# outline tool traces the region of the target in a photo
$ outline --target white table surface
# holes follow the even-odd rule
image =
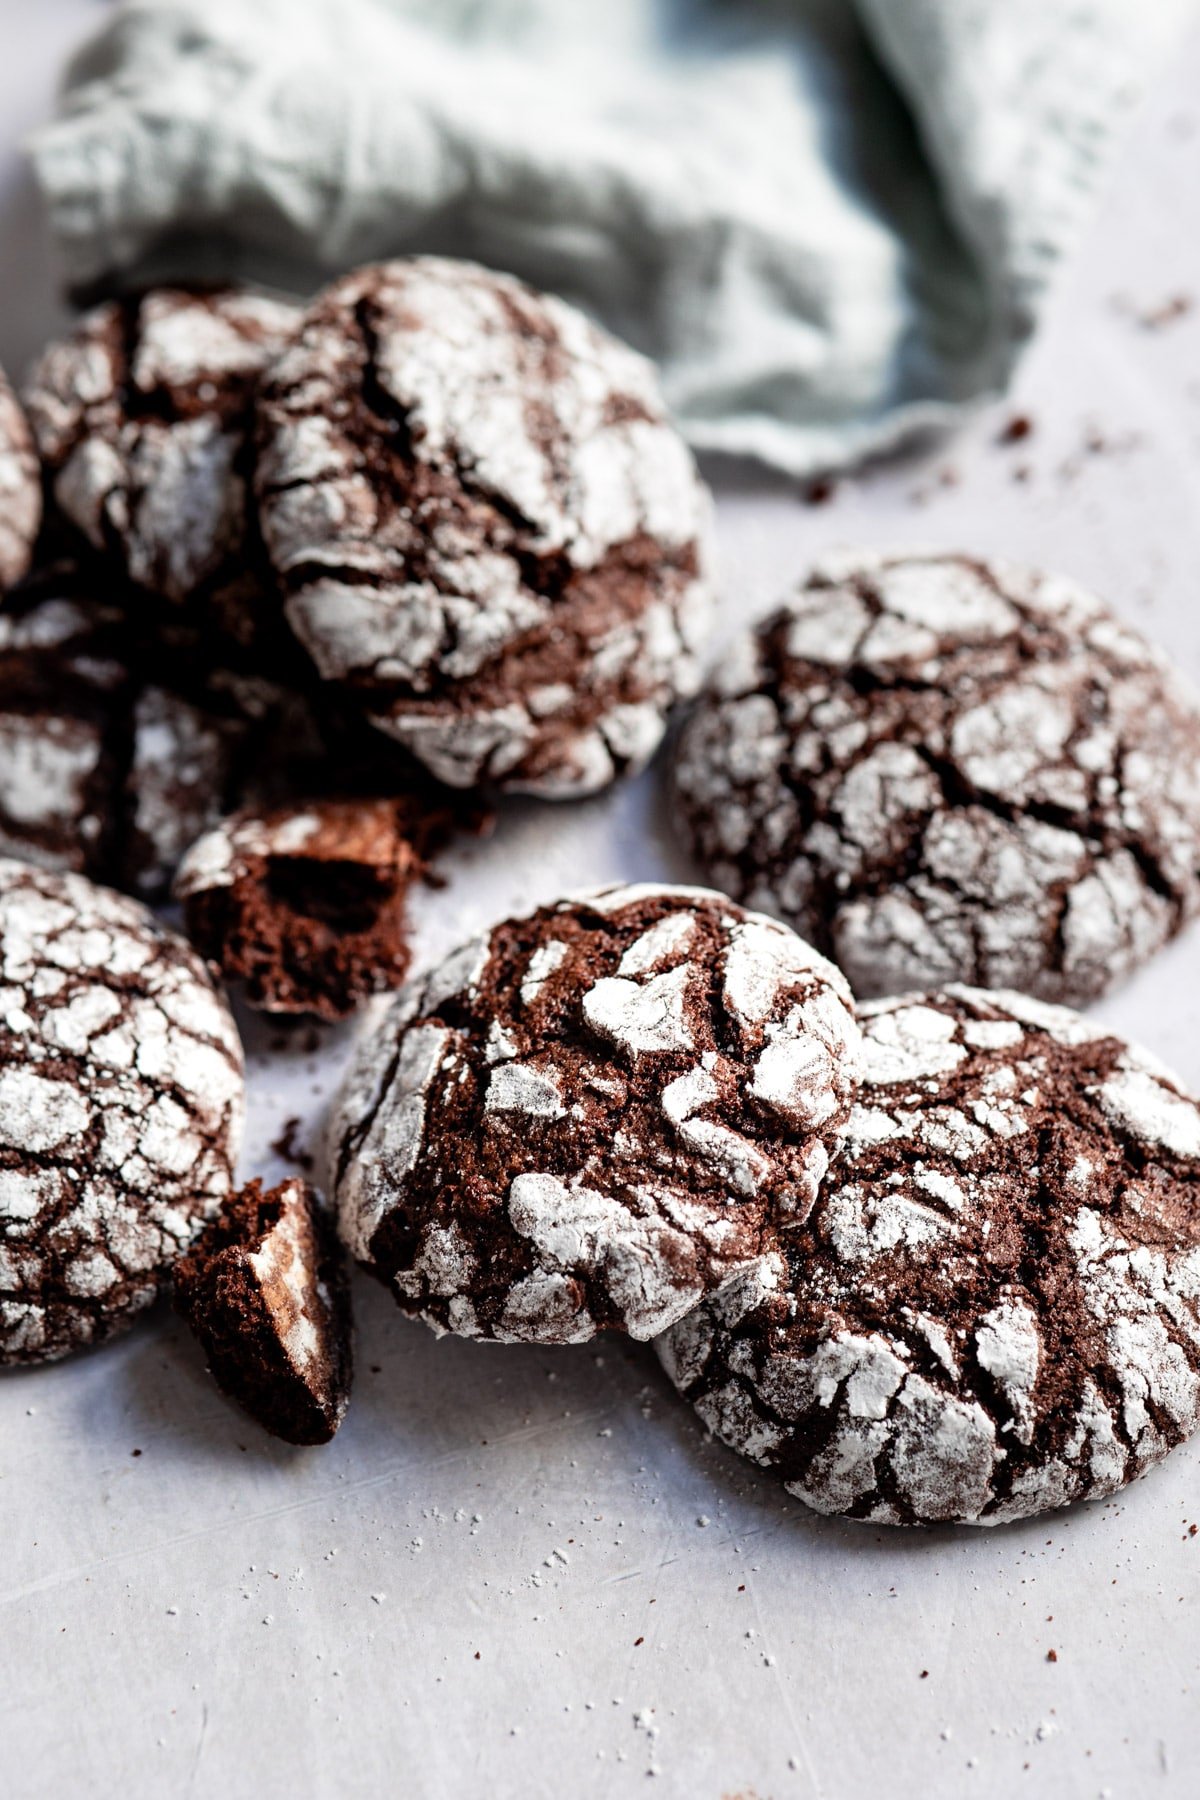
[[[332,1447],[300,1453],[267,1439],[217,1394],[188,1335],[161,1310],[110,1349],[0,1383],[0,1795],[405,1796],[578,1800],[646,1791],[689,1799],[1196,1795],[1200,1790],[1200,1534],[1200,1444],[1187,1447],[1117,1501],[995,1531],[908,1534],[818,1519],[706,1436],[670,1390],[650,1350],[616,1343],[552,1352],[438,1341],[365,1280],[357,1284],[360,1372],[350,1415]],[[817,549],[834,542],[965,545],[1058,565],[1099,587],[1200,676],[1200,36],[1154,94],[1012,402],[1036,425],[1025,444],[996,444],[1008,407],[980,419],[951,446],[843,485],[829,505],[808,507],[783,485],[747,476],[718,487],[727,627],[762,610]],[[519,808],[492,841],[452,860],[450,891],[421,899],[418,956],[436,956],[477,924],[590,880],[683,874],[652,780],[575,809]],[[59,55],[100,12],[97,0],[0,0],[0,359],[18,370],[59,318],[36,203],[15,151],[21,133],[46,112]],[[1200,1086],[1200,928],[1099,1010]],[[269,1146],[291,1113],[315,1127],[348,1034],[280,1053],[253,1027],[247,1174],[283,1170]],[[1143,321],[1189,293],[1197,309],[1155,329]]]

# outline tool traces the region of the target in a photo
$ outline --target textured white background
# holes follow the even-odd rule
[[[646,1350],[613,1345],[552,1353],[437,1342],[365,1282],[357,1286],[360,1375],[349,1420],[330,1449],[296,1453],[267,1440],[220,1399],[183,1331],[158,1314],[115,1347],[52,1369],[0,1377],[0,1793],[7,1795],[376,1795],[576,1800],[646,1791],[697,1800],[731,1797],[1190,1796],[1200,1791],[1200,1534],[1200,1445],[1186,1448],[1117,1502],[995,1532],[906,1535],[818,1520],[701,1434]],[[827,542],[959,544],[1053,563],[1098,586],[1200,676],[1200,36],[1155,93],[1010,407],[980,419],[953,445],[846,485],[822,508],[755,476],[719,481],[726,626],[754,615]],[[478,923],[590,880],[683,873],[652,777],[620,795],[570,810],[522,809],[453,864],[451,890],[420,901],[419,956],[437,955]],[[17,371],[57,321],[51,270],[15,145],[48,106],[58,56],[100,11],[94,0],[0,0],[0,359]],[[1193,931],[1102,1010],[1200,1085],[1200,931]],[[247,1174],[282,1168],[267,1147],[293,1113],[314,1128],[343,1051],[336,1035],[281,1051],[255,1032]],[[1036,421],[1027,443],[998,447],[998,428],[1019,407]],[[1155,330],[1140,321],[1186,293],[1196,309]]]

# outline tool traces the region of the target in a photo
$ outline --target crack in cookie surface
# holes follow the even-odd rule
[[[1054,1001],[1087,1002],[1144,961],[1200,908],[1200,707],[1157,652],[1099,602],[1070,582],[964,557],[889,557],[864,554],[825,559],[796,597],[736,647],[683,733],[675,762],[675,785],[699,856],[712,878],[740,899],[788,918],[844,968],[856,991],[868,996],[958,979],[1026,991]]]
[[[782,1475],[790,1489],[814,1508],[888,1523],[996,1523],[1115,1491],[1162,1457],[1200,1423],[1200,1109],[1153,1060],[1072,1013],[1012,994],[955,987],[864,1007],[863,1082],[812,1215],[746,1274],[675,1328],[660,1346],[666,1369],[718,1436]]]
[[[410,964],[407,905],[410,888],[429,873],[429,857],[453,834],[454,814],[415,792],[390,798],[316,799],[268,810],[248,809],[225,819],[193,843],[179,869],[173,892],[183,904],[189,939],[227,980],[242,980],[248,1004],[274,1014],[312,1014],[332,1019],[346,1016],[368,995],[399,986]]]
[[[513,1341],[580,1342],[607,1327],[650,1338],[761,1251],[772,1223],[805,1216],[853,1092],[858,1032],[841,975],[788,930],[704,890],[637,886],[608,890],[502,923],[409,987],[353,1065],[331,1125],[330,1150],[342,1235],[355,1254],[394,1288],[401,1305],[443,1330]]]

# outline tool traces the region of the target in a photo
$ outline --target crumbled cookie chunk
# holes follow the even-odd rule
[[[686,447],[668,422],[651,366],[561,301],[470,264],[421,257],[364,268],[326,288],[263,385],[258,483],[262,529],[294,629],[325,677],[353,692],[375,722],[450,786],[495,785],[554,797],[590,793],[647,761],[661,739],[669,706],[697,684],[696,647],[709,613],[708,500]]]
[[[17,583],[28,569],[42,514],[41,476],[29,426],[3,371],[0,368],[0,595]]]
[[[175,882],[191,941],[227,979],[243,981],[248,1004],[273,1014],[308,1013],[331,1019],[345,1016],[369,995],[399,985],[408,969],[407,898],[412,884],[427,870],[427,858],[453,827],[450,815],[415,798],[320,800],[261,813],[242,812],[206,832],[184,859]]]
[[[1155,649],[1075,584],[961,556],[891,557],[862,553],[825,559],[796,597],[733,650],[682,736],[675,765],[676,786],[697,852],[710,878],[743,901],[786,917],[839,963],[860,995],[882,994],[959,979],[1084,1004],[1133,971],[1200,907],[1200,707]]]
[[[132,581],[175,603],[220,596],[229,585],[245,598],[246,568],[260,558],[248,484],[253,454],[253,396],[262,368],[294,331],[298,310],[273,298],[232,289],[203,292],[163,288],[101,305],[81,318],[72,334],[45,350],[25,390],[28,411],[58,507],[96,550],[106,552]]]
[[[787,929],[703,889],[617,887],[500,924],[411,985],[353,1063],[332,1119],[330,1145],[341,1231],[352,1252],[392,1287],[401,1306],[442,1330],[508,1341],[579,1342],[608,1327],[652,1338],[759,1252],[776,1224],[804,1218],[827,1166],[829,1145],[851,1102],[859,1035],[842,976]]]
[[[153,1300],[173,1264],[228,1192],[243,1119],[242,1050],[231,1018],[195,952],[136,902],[95,886],[83,877],[52,873],[0,860],[0,1362],[45,1361],[106,1338]]]
[[[349,1289],[336,1233],[315,1190],[295,1176],[265,1194],[257,1180],[230,1199],[174,1270],[175,1306],[200,1341],[217,1384],[270,1433],[291,1443],[316,1446],[332,1439],[347,1409],[352,1376],[352,1338]]]
[[[1010,993],[954,988],[863,1007],[863,1084],[812,1215],[753,1268],[675,1327],[659,1346],[666,1369],[712,1431],[750,1458],[781,1473],[791,1491],[818,1510],[889,1523],[998,1523],[1115,1491],[1161,1458],[1200,1424],[1200,1109],[1154,1061],[1073,1013]]]

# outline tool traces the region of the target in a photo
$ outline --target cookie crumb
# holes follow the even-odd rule
[[[279,1135],[269,1146],[272,1152],[282,1160],[290,1163],[306,1172],[311,1172],[314,1166],[314,1158],[309,1152],[298,1145],[296,1139],[301,1129],[301,1119],[294,1115],[287,1119]]]

